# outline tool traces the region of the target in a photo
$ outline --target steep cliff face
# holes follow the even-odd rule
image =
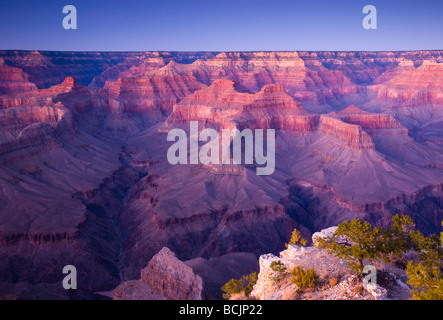
[[[19,93],[37,89],[36,85],[28,80],[29,77],[22,69],[7,65],[4,60],[5,59],[0,58],[0,95],[4,94]]]

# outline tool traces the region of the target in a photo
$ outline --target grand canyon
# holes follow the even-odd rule
[[[412,217],[418,229],[427,234],[440,233],[443,216],[443,51],[353,52],[312,51],[268,52],[64,52],[3,50],[0,55],[0,294],[2,298],[98,299],[106,297],[98,293],[112,290],[123,282],[140,278],[140,271],[166,246],[180,260],[209,278],[221,277],[209,290],[208,298],[221,298],[215,294],[221,282],[258,270],[258,256],[283,251],[295,227],[308,239],[316,232],[350,219],[361,219],[378,226],[388,226],[394,214],[403,213]],[[256,175],[257,164],[216,165],[206,164],[171,165],[167,160],[168,147],[167,134],[173,128],[188,130],[190,121],[198,121],[200,128],[229,129],[275,129],[275,171],[270,175]],[[64,265],[74,265],[78,271],[78,290],[65,291],[61,284]]]

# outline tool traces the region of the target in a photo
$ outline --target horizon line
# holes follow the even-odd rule
[[[399,50],[220,50],[222,51],[214,50],[126,50],[128,51],[122,50],[52,50],[42,49],[44,50],[36,49],[1,49],[0,47],[0,51],[9,51],[38,52],[54,52],[77,53],[133,53],[156,52],[165,52],[172,53],[176,52],[185,53],[196,53],[200,52],[209,53],[243,53],[266,52],[372,52],[376,53],[381,52],[404,52],[427,51],[443,51],[443,49],[421,49]]]

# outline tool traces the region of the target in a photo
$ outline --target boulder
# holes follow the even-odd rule
[[[169,299],[176,300],[201,300],[202,298],[203,283],[202,278],[194,273],[191,267],[188,266],[177,258],[173,252],[166,247],[164,247],[151,259],[146,268],[143,269],[141,273],[141,280],[149,285],[160,294]]]

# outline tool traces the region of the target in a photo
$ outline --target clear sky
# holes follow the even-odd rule
[[[0,49],[52,50],[75,51],[144,51],[155,50],[178,51],[237,51],[276,50],[393,50],[443,49],[443,0],[240,0],[123,0],[115,1],[91,0],[0,0]],[[69,3],[77,8],[78,30],[65,30],[62,25],[63,17],[62,8]],[[370,4],[377,8],[377,30],[366,30],[362,27],[363,7]]]

